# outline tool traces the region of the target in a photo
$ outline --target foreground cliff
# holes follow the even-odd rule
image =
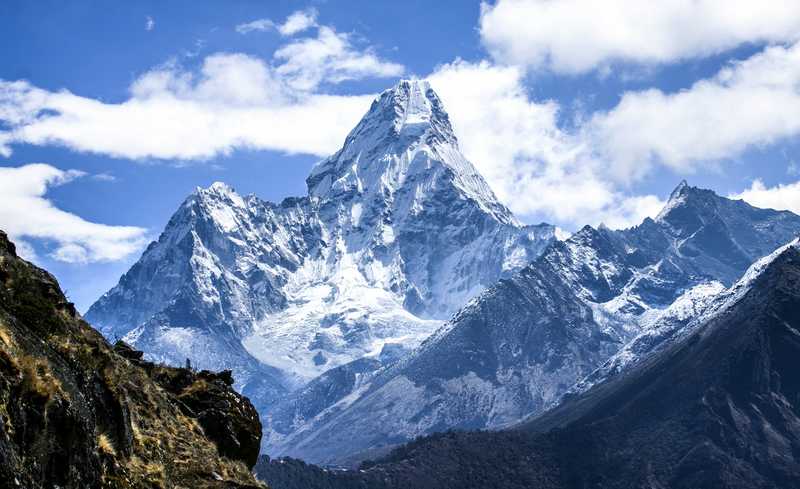
[[[16,256],[14,244],[0,230],[0,481],[4,487],[35,488],[139,487],[200,488],[264,488],[248,470],[256,461],[262,431],[257,413],[249,401],[232,390],[230,372],[219,374],[159,366],[141,360],[141,354],[121,343],[112,347],[76,313],[74,306],[66,300],[53,276]]]

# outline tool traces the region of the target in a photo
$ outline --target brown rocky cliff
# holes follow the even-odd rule
[[[27,488],[143,487],[152,488],[264,488],[249,472],[258,454],[262,428],[250,400],[232,391],[230,373],[199,372],[157,365],[141,360],[141,354],[120,343],[112,348],[101,335],[82,320],[50,274],[17,257],[13,243],[0,230],[0,476],[1,486]]]

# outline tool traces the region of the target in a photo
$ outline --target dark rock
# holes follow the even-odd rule
[[[262,427],[250,402],[232,390],[230,372],[196,374],[188,370],[159,366],[142,360],[142,353],[119,341],[113,348],[77,314],[73,304],[66,300],[53,276],[16,257],[13,244],[0,231],[0,487],[37,488],[151,488],[155,487],[250,488],[264,487],[249,473],[258,453]]]
[[[126,358],[133,360],[141,360],[143,356],[143,352],[135,350],[129,345],[122,340],[118,340],[114,345],[114,351],[118,354]]]

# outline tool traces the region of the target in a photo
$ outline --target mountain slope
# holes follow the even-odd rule
[[[695,330],[622,375],[603,382],[512,431],[440,434],[408,444],[380,462],[365,465],[362,471],[342,473],[309,471],[291,460],[280,464],[263,458],[256,470],[266,480],[280,481],[284,489],[295,487],[285,476],[292,470],[309,475],[304,487],[327,487],[510,488],[533,487],[558,489],[596,487],[615,489],[648,487],[693,488],[792,488],[800,483],[800,380],[796,366],[800,345],[800,254],[796,241],[755,264],[739,282],[719,296],[723,299],[710,310]]]
[[[574,384],[592,372],[639,334],[661,332],[665,343],[682,324],[679,316],[667,327],[671,304],[696,301],[697,311],[723,286],[729,285],[754,260],[800,232],[800,217],[790,213],[759,209],[681,183],[673,193],[664,211],[655,220],[647,219],[642,225],[623,231],[585,227],[564,242],[555,242],[532,264],[478,296],[407,358],[382,370],[312,418],[295,421],[293,431],[276,437],[272,419],[265,419],[266,445],[270,455],[287,455],[318,463],[351,465],[418,436],[449,429],[502,428],[555,405]],[[649,354],[647,347],[627,351],[630,356]]]
[[[3,487],[36,488],[73,488],[96,487],[125,488],[177,487],[250,488],[263,487],[248,473],[257,458],[261,432],[257,414],[250,402],[232,390],[230,372],[218,374],[159,366],[140,360],[141,354],[120,343],[114,349],[76,313],[73,305],[66,300],[53,276],[15,256],[15,247],[0,230],[0,419],[0,477]]]

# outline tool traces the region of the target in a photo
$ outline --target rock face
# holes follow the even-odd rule
[[[578,392],[636,362],[680,337],[684,326],[698,313],[703,312],[718,292],[729,285],[755,260],[800,233],[800,217],[790,213],[754,208],[743,202],[721,198],[710,191],[691,187],[684,182],[676,188],[665,208],[655,220],[647,218],[640,226],[620,231],[585,227],[564,242],[554,242],[535,262],[476,297],[410,355],[355,384],[353,390],[311,417],[293,416],[291,429],[283,436],[275,436],[288,424],[280,409],[265,422],[268,453],[273,456],[286,455],[317,463],[350,465],[379,455],[396,445],[422,435],[450,429],[499,429],[556,405],[567,392]],[[308,400],[293,399],[296,405]],[[599,367],[606,369],[592,374]]]
[[[738,488],[786,488],[800,485],[800,375],[795,365],[800,351],[800,252],[796,241],[754,264],[740,281],[717,296],[718,301],[702,315],[701,324],[639,364],[572,397],[554,409],[510,431],[440,434],[406,445],[379,462],[364,465],[360,471],[342,473],[310,469],[295,461],[278,462],[262,459],[256,470],[266,480],[282,481],[285,489],[296,487],[287,476],[298,471],[306,476],[304,487],[347,488],[474,488],[485,487],[508,488],[533,487],[549,489],[666,487],[680,489],[703,487]]]
[[[197,191],[182,204],[159,237],[117,285],[94,304],[85,316],[107,336],[123,338],[154,360],[181,365],[187,357],[201,368],[233,370],[239,388],[261,409],[324,372],[362,358],[378,359],[382,351],[414,348],[467,300],[532,260],[555,238],[552,225],[522,226],[496,198],[476,169],[461,155],[447,115],[438,97],[424,81],[404,81],[380,95],[337,153],[316,165],[307,180],[309,195],[273,204],[251,196],[243,197],[221,182]]]
[[[257,457],[262,432],[257,413],[248,400],[232,390],[230,373],[216,374],[161,366],[141,360],[142,354],[121,343],[113,349],[102,336],[79,317],[73,305],[66,300],[53,276],[17,257],[14,246],[0,230],[0,477],[3,487],[36,488],[134,487],[263,488],[249,472]]]

